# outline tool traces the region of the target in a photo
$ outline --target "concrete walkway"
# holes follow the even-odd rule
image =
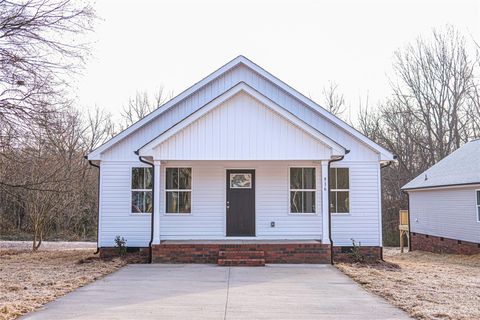
[[[157,265],[130,265],[100,280],[77,290],[46,305],[44,309],[28,315],[22,319],[187,319],[356,319],[410,319],[405,313],[389,304],[382,299],[367,292],[331,265],[269,265],[265,267],[220,267],[213,265]]]

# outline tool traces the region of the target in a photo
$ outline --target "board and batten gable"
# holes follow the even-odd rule
[[[480,184],[478,185],[438,188],[413,190],[409,190],[411,232],[472,242],[476,243],[480,243],[480,222],[478,221],[476,201],[476,190],[480,190]]]
[[[290,160],[307,160],[324,159],[330,157],[330,148],[310,135],[301,128],[294,125],[246,93],[240,92],[205,115],[154,148],[155,158],[166,160],[277,160],[285,159]]]

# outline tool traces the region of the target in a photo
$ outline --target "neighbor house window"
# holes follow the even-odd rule
[[[132,168],[131,189],[131,195],[132,213],[152,213],[152,173],[153,169],[145,167],[136,167]]]
[[[477,207],[476,205],[477,211],[477,221],[479,221],[480,223],[480,190],[476,190],[476,203]]]
[[[191,195],[192,173],[192,168],[166,168],[166,213],[170,213],[185,214],[191,213]]]
[[[290,168],[290,213],[316,213],[316,202],[315,198],[316,192],[316,183],[315,168]]]
[[[330,168],[329,176],[330,190],[329,198],[330,204],[330,208],[332,213],[350,213],[349,202],[349,168]]]

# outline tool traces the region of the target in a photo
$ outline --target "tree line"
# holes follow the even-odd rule
[[[33,239],[33,250],[38,249],[44,239],[81,240],[96,240],[97,218],[98,169],[89,165],[83,156],[118,132],[152,111],[172,97],[161,88],[152,96],[147,92],[140,92],[127,102],[120,114],[120,121],[114,121],[111,115],[99,108],[82,111],[76,106],[75,98],[70,97],[70,82],[82,69],[89,54],[89,45],[78,41],[78,35],[92,33],[96,16],[93,8],[87,4],[66,0],[33,0],[18,2],[0,0],[0,239]],[[479,55],[473,40],[467,39],[452,27],[448,26],[397,50],[393,64],[395,72],[391,76],[391,94],[375,108],[362,107],[357,120],[351,124],[366,135],[397,155],[398,162],[382,170],[384,235],[385,245],[393,245],[398,241],[397,226],[399,209],[407,207],[406,196],[400,190],[401,186],[472,138],[480,136],[480,105],[478,79]],[[348,107],[338,85],[332,82],[322,90],[324,106],[331,112],[343,118]]]

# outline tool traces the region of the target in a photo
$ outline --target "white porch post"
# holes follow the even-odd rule
[[[154,164],[154,189],[153,202],[154,206],[153,219],[153,239],[152,244],[160,244],[160,233],[159,229],[160,225],[160,197],[161,183],[160,179],[161,175],[161,162],[155,159]]]
[[[328,185],[329,181],[328,162],[327,160],[322,160],[321,163],[322,190],[322,244],[330,244],[329,231],[329,202]]]

